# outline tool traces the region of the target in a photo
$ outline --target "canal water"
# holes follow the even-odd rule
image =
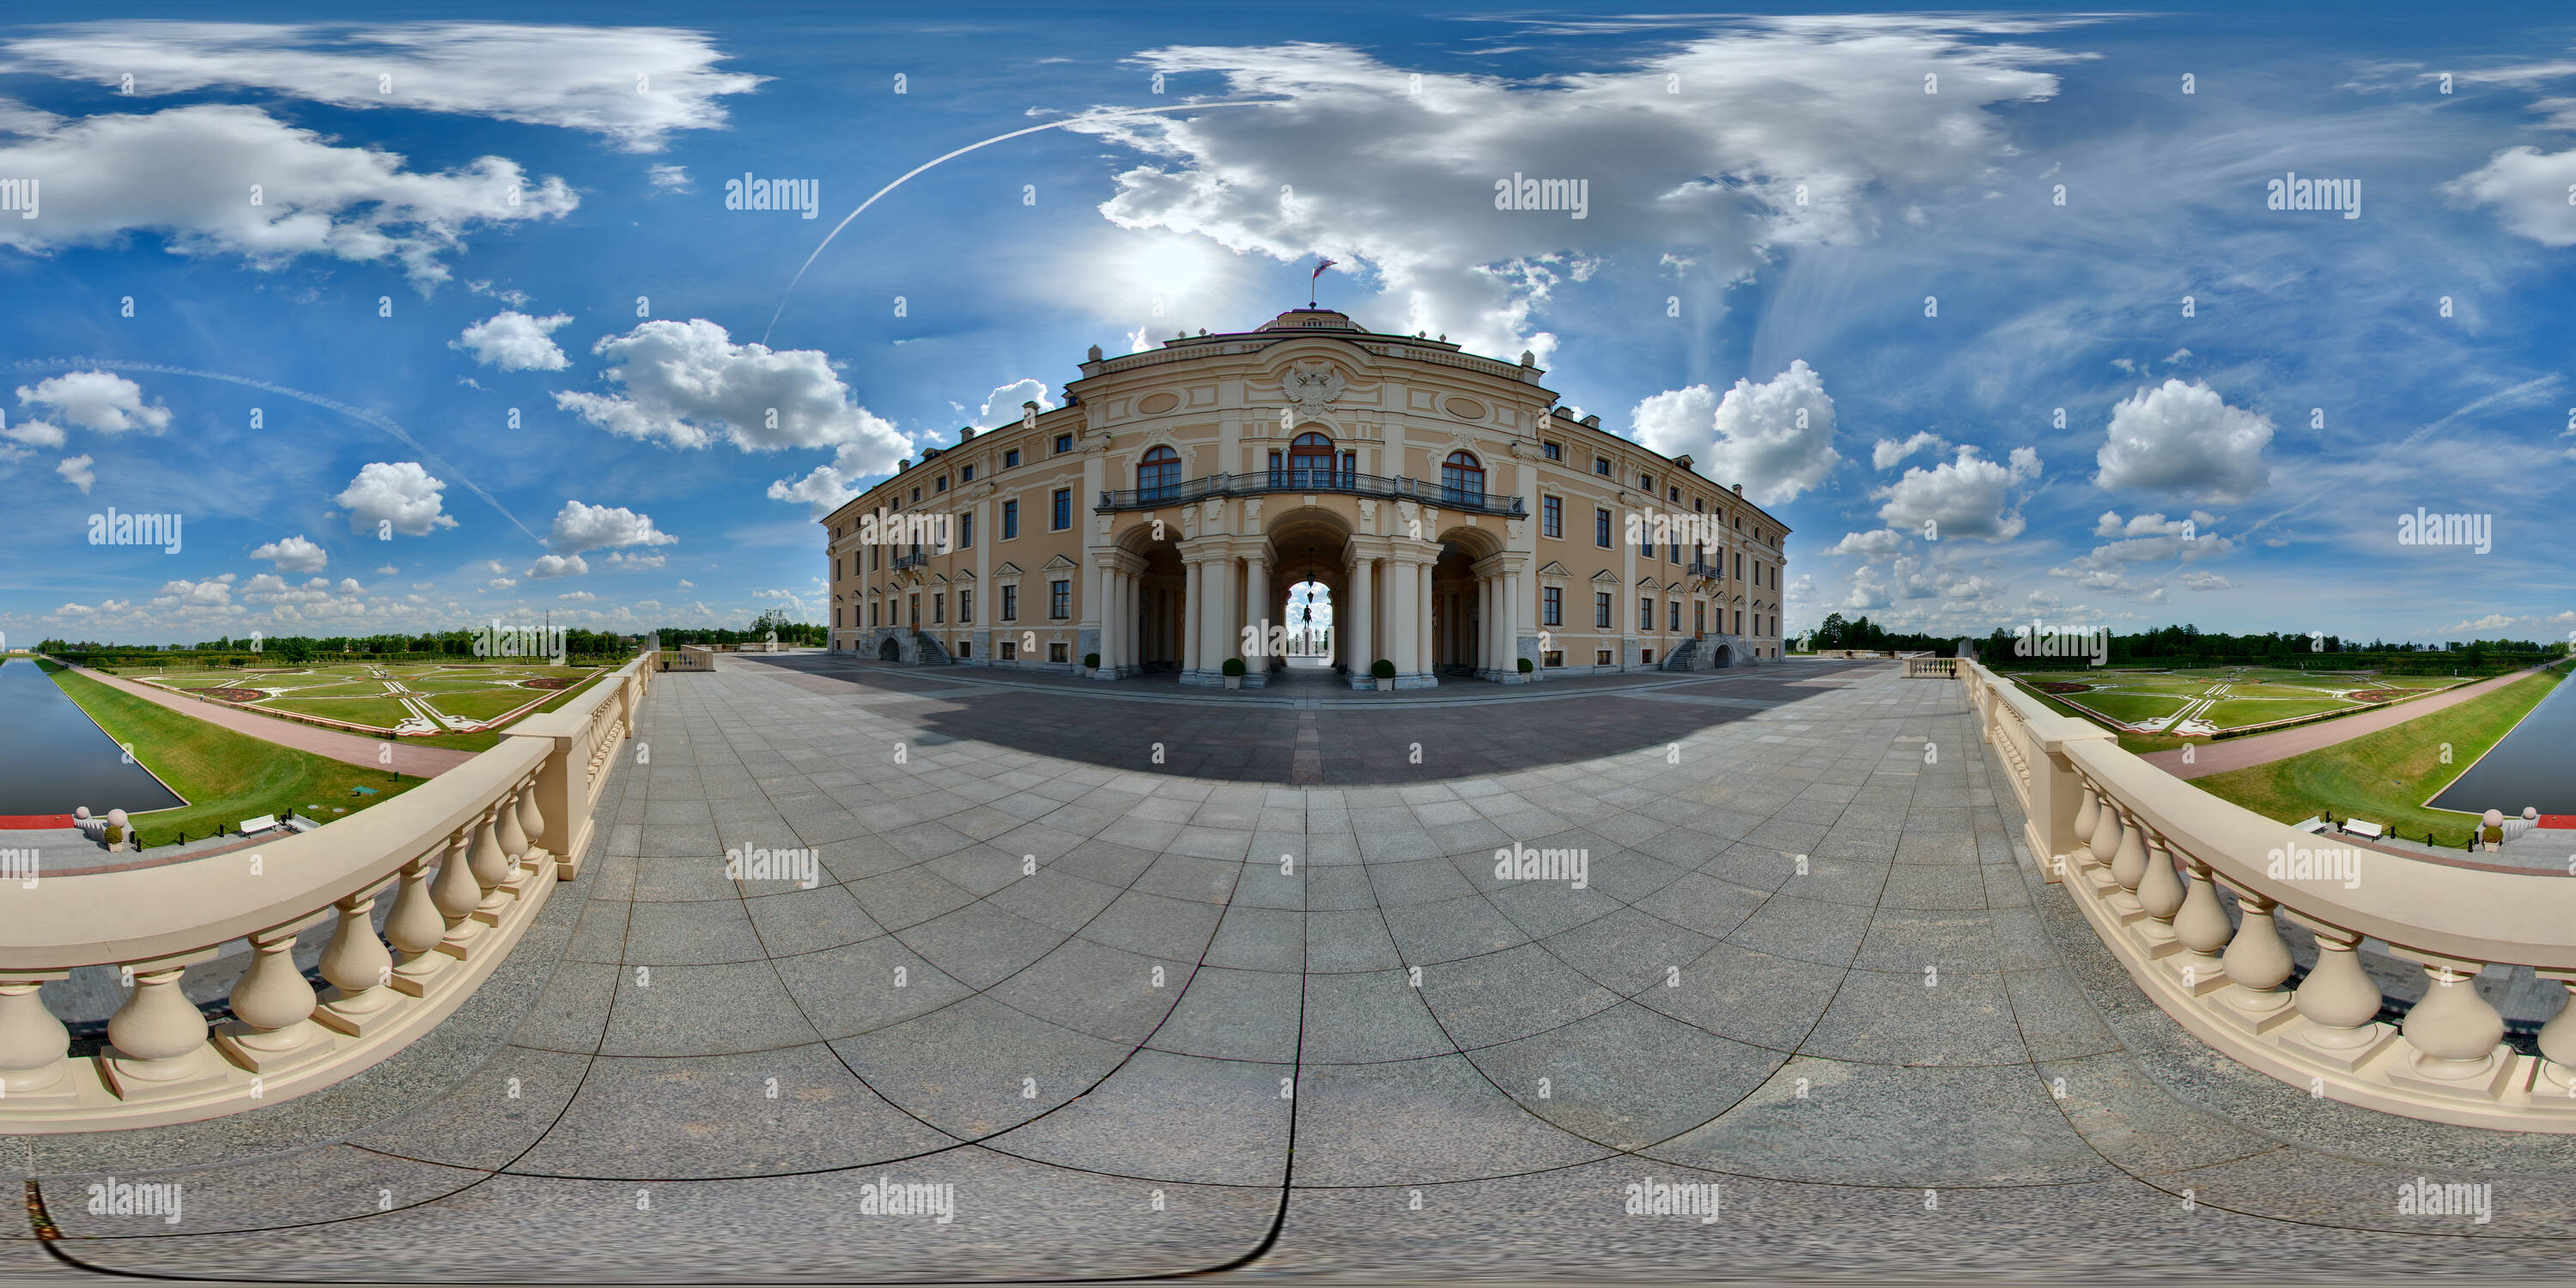
[[[66,815],[83,804],[100,816],[113,807],[136,813],[173,807],[185,803],[139,764],[127,763],[122,750],[30,659],[10,659],[0,665],[0,815]]]
[[[2545,814],[2576,814],[2576,677],[2563,681],[2486,755],[2429,803],[2435,808],[2480,813],[2493,807],[2511,818],[2530,806]]]

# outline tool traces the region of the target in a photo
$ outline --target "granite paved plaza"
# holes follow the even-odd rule
[[[325,1092],[201,1125],[11,1141],[60,1240],[0,1242],[0,1276],[78,1278],[84,1271],[407,1282],[1051,1279],[1225,1270],[1234,1276],[1711,1279],[1986,1277],[2205,1280],[2565,1277],[2576,1227],[2576,1140],[2425,1125],[2323,1101],[2217,1059],[2144,1002],[2059,892],[2039,882],[1958,685],[1861,668],[1770,667],[1642,696],[1354,710],[986,689],[935,671],[870,678],[825,659],[794,667],[726,658],[714,674],[663,676],[605,798],[589,863],[466,1010],[398,1058]],[[1313,720],[1316,786],[1296,786],[1297,748],[1255,747],[1222,775],[1119,765],[1138,742],[1302,738]],[[91,1215],[85,1187],[107,1179],[182,1183],[181,1217]],[[2489,1217],[2401,1215],[2400,1186],[2418,1180],[2491,1184]],[[725,851],[814,850],[816,884],[725,878]],[[1628,1185],[1715,1185],[1713,1216],[1629,1214]],[[1455,718],[1390,785],[1364,785],[1406,719]],[[1497,879],[1497,848],[1582,853],[1582,879]],[[921,1186],[950,1216],[874,1209],[885,1184]],[[1043,709],[1047,735],[1008,727],[1013,693]],[[1479,767],[1506,740],[1536,757],[1500,771]]]

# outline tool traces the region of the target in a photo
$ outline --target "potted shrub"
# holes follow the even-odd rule
[[[1084,654],[1083,665],[1087,675],[1096,676],[1100,665],[1100,655],[1095,652]]]
[[[1534,668],[1532,660],[1526,657],[1517,658],[1517,670],[1524,675],[1533,674]]]
[[[1226,688],[1230,690],[1238,690],[1242,688],[1242,682],[1247,669],[1244,660],[1239,657],[1228,657],[1222,664],[1221,668]]]
[[[1371,673],[1375,678],[1377,691],[1390,692],[1394,690],[1394,678],[1397,670],[1391,660],[1380,658],[1372,664]]]

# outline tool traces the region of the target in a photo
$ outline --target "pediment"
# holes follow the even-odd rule
[[[1591,581],[1597,584],[1606,584],[1615,585],[1620,582],[1617,574],[1607,569],[1603,569],[1592,576]]]
[[[1063,554],[1058,554],[1042,566],[1042,571],[1055,571],[1073,569],[1080,565]]]
[[[1023,570],[1014,562],[1007,561],[994,570],[997,576],[1016,576],[1021,574]]]

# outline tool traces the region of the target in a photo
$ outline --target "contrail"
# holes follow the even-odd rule
[[[22,370],[65,370],[98,368],[171,374],[217,380],[279,394],[330,410],[367,424],[391,436],[439,468],[443,474],[452,476],[543,547],[545,542],[487,492],[412,437],[406,429],[380,412],[351,406],[329,398],[256,379],[154,363],[108,358],[25,359],[15,365]]]
[[[913,177],[950,159],[995,143],[1039,132],[1111,117],[1198,110],[1203,109],[1270,105],[1292,101],[1282,99],[1183,104],[1157,108],[1131,108],[1097,109],[1062,120],[998,135],[954,150],[919,166],[886,185],[863,202],[832,229],[798,269],[762,337],[761,342],[766,345],[787,301],[804,273],[841,230],[878,200]]]

